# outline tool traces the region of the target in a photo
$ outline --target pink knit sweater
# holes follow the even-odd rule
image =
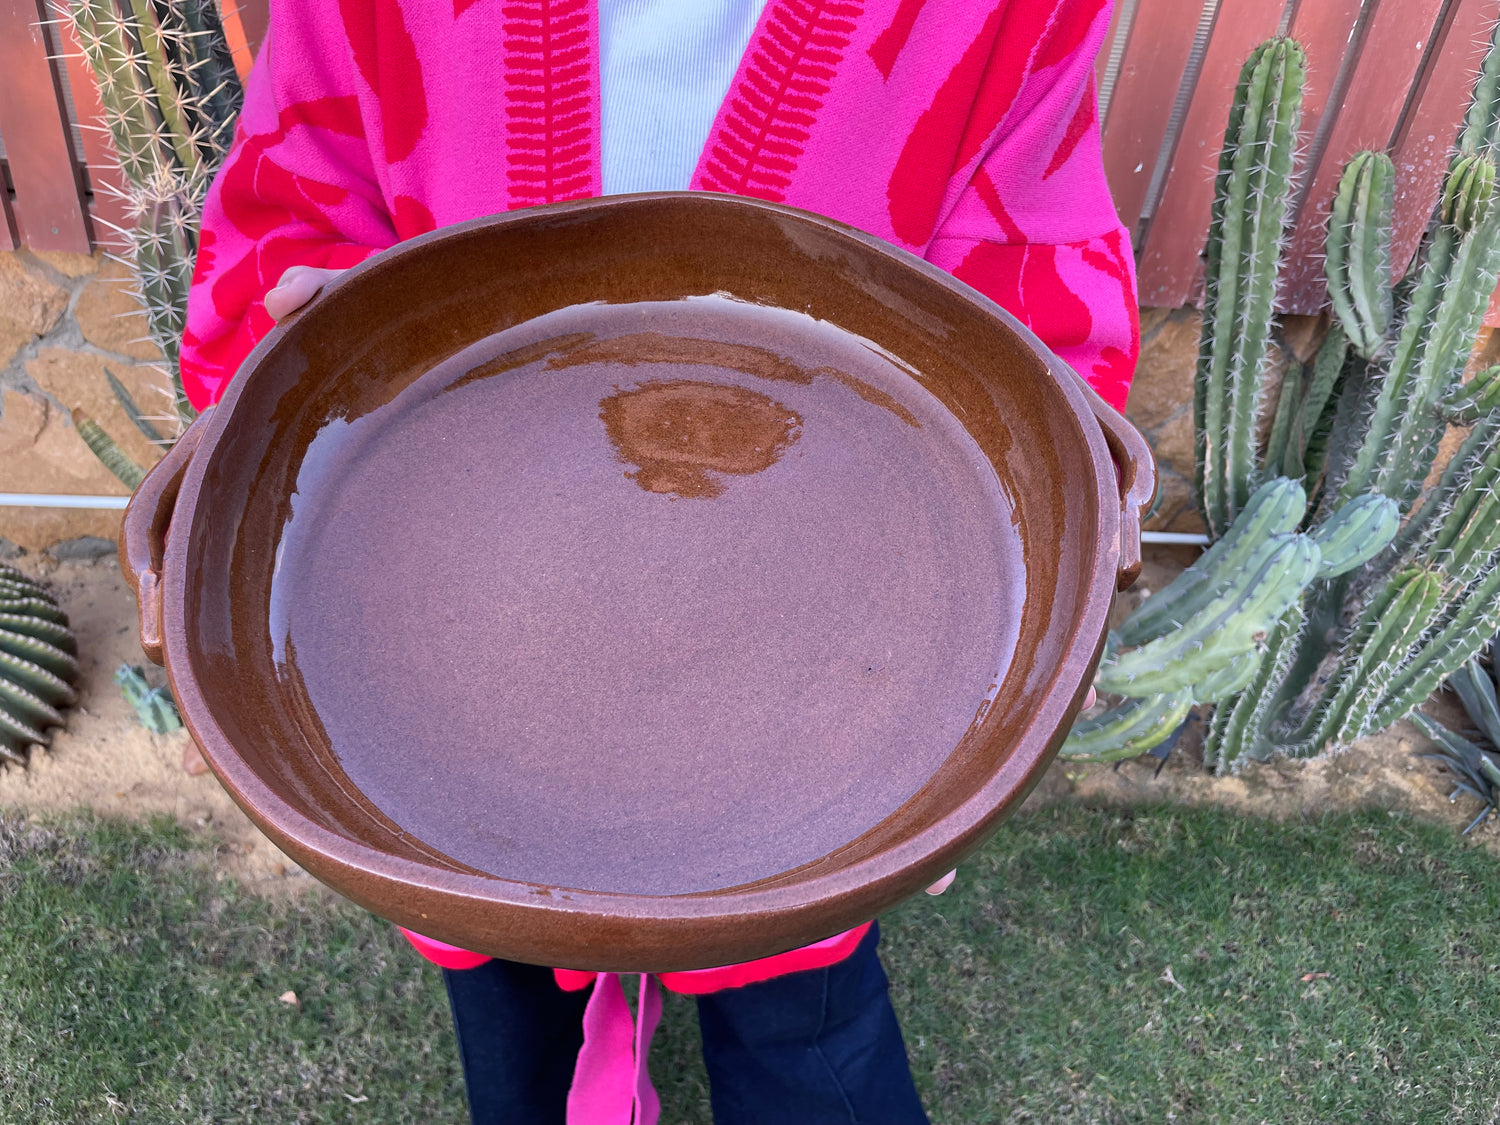
[[[839,219],[925,257],[1010,309],[1116,407],[1123,406],[1139,349],[1133,262],[1103,175],[1092,65],[1109,20],[1109,0],[769,0],[699,159],[691,187],[780,201]],[[596,0],[271,0],[270,33],[252,72],[233,151],[208,196],[181,355],[183,382],[195,406],[215,403],[245,356],[272,325],[262,298],[291,264],[347,267],[396,242],[447,224],[521,207],[600,193],[598,32]],[[853,950],[864,928],[781,958],[663,980],[680,991],[701,991],[833,962]],[[426,943],[424,951],[453,965],[483,960]]]

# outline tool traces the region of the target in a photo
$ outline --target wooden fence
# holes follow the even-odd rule
[[[1137,252],[1142,306],[1173,307],[1199,300],[1202,286],[1200,255],[1209,217],[1215,165],[1234,83],[1243,59],[1255,44],[1279,31],[1297,37],[1308,53],[1308,80],[1302,131],[1303,169],[1292,212],[1293,230],[1283,300],[1290,312],[1315,313],[1324,302],[1320,251],[1329,200],[1344,162],[1359,148],[1388,148],[1399,167],[1394,260],[1407,264],[1431,213],[1448,152],[1493,21],[1500,17],[1500,0],[1115,0],[1113,21],[1097,70],[1106,172]],[[81,251],[106,242],[125,220],[92,79],[63,23],[50,17],[54,0],[0,0],[0,169],[5,225],[0,244]],[[265,31],[267,0],[221,0],[225,29],[243,71]],[[1486,322],[1500,324],[1499,301],[1493,302]]]

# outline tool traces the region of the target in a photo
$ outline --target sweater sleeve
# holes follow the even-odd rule
[[[181,373],[188,398],[200,409],[217,401],[244,358],[273,325],[262,301],[286,268],[297,264],[334,268],[348,267],[397,241],[395,226],[379,187],[366,137],[366,116],[347,39],[335,5],[286,2],[272,3],[269,31],[246,86],[245,101],[232,149],[210,188],[205,201],[181,353]]]
[[[1118,410],[1124,406],[1140,348],[1134,265],[1129,237],[1116,215],[1104,175],[1093,65],[1109,21],[1109,4],[1094,0],[1059,0],[1044,35],[1029,50],[1026,76],[1005,120],[928,247],[927,258],[1010,310]]]

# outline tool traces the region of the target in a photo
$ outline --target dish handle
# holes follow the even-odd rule
[[[1138,579],[1142,565],[1141,544],[1141,525],[1155,498],[1158,485],[1158,475],[1154,455],[1146,439],[1125,417],[1115,410],[1082,378],[1077,379],[1100,426],[1117,470],[1117,482],[1121,503],[1119,558],[1116,589],[1124,591]]]
[[[166,541],[181,484],[204,433],[207,411],[192,422],[158,464],[149,471],[134,492],[125,511],[120,536],[120,556],[124,563],[124,574],[136,595],[139,611],[141,647],[148,658],[156,664],[164,664],[162,629],[162,571]]]

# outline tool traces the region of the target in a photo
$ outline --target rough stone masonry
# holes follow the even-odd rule
[[[21,250],[0,253],[0,492],[126,495],[128,490],[95,458],[72,425],[71,412],[77,408],[92,417],[141,465],[154,464],[162,452],[133,424],[109,388],[106,369],[120,380],[145,415],[163,418],[158,430],[173,432],[169,377],[158,351],[147,338],[147,320],[132,294],[128,268],[99,254],[89,255]],[[85,537],[114,538],[119,530],[119,511],[0,507],[0,553],[42,550]]]
[[[111,392],[104,371],[115,374],[147,417],[161,417],[158,430],[173,433],[169,377],[159,352],[147,337],[147,321],[134,296],[128,267],[99,253],[89,255],[21,250],[0,253],[0,492],[126,495],[127,489],[99,463],[75,430],[70,416],[75,408],[94,418],[140,465],[154,464],[162,452],[133,424]],[[1202,530],[1192,503],[1192,381],[1200,319],[1195,310],[1142,310],[1143,348],[1127,414],[1151,441],[1162,466],[1162,493],[1151,528],[1178,531]],[[121,518],[117,511],[0,507],[0,555],[49,550],[83,539],[115,539]]]

